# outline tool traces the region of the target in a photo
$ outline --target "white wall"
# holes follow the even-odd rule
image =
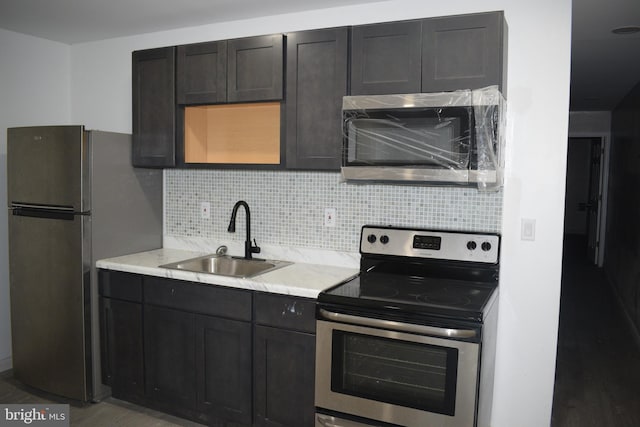
[[[493,427],[536,427],[549,425],[553,392],[560,286],[565,170],[568,120],[571,0],[461,0],[453,3],[417,0],[397,0],[372,4],[197,27],[71,46],[71,119],[93,129],[131,132],[131,97],[130,54],[132,50],[193,42],[325,27],[504,9],[509,26],[508,117],[507,164],[504,193],[499,335]],[[62,109],[51,103],[53,96],[47,96],[44,111],[54,117],[20,116],[48,120],[65,120],[68,103]],[[536,219],[536,241],[520,241],[520,218]],[[33,46],[28,55],[40,57],[40,50],[60,52],[52,68],[66,69],[60,64],[65,48],[56,49]],[[43,78],[35,73],[26,75],[30,86]],[[46,63],[47,81],[52,78],[51,65]],[[2,53],[2,67],[6,66],[6,56]],[[6,315],[6,308],[0,308],[0,315]],[[65,86],[56,81],[57,88]]]
[[[45,124],[68,124],[70,119],[70,46],[0,29],[0,222],[0,372],[11,367],[11,348],[9,294],[8,251],[6,177],[6,129],[9,127]]]

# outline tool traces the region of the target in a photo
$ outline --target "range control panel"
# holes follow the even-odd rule
[[[499,252],[500,236],[496,234],[436,231],[417,229],[371,226],[367,225],[362,228],[360,250],[364,254],[388,255],[435,259],[489,263],[494,264],[498,262]]]

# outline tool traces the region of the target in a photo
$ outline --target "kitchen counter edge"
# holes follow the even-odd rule
[[[321,291],[356,276],[360,271],[356,268],[352,268],[318,264],[296,263],[249,278],[238,278],[209,274],[167,269],[158,266],[204,255],[206,253],[165,248],[96,261],[96,268],[195,282],[263,292],[316,299]]]

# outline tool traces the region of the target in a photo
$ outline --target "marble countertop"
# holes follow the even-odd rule
[[[158,266],[204,255],[212,252],[203,252],[180,249],[165,248],[101,260],[97,261],[96,266],[103,269],[113,270],[217,285],[310,298],[316,298],[321,291],[346,280],[354,276],[359,272],[359,268],[340,266],[295,262],[290,265],[249,278],[238,278],[179,270],[164,269]]]

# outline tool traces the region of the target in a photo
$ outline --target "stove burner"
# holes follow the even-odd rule
[[[467,296],[450,292],[448,288],[436,289],[432,292],[426,292],[422,294],[413,294],[417,301],[444,306],[451,306],[462,307],[470,305],[472,301]]]
[[[369,283],[362,286],[360,290],[361,292],[361,296],[371,297],[378,298],[392,298],[398,295],[399,291],[389,286],[382,284],[373,284]]]

